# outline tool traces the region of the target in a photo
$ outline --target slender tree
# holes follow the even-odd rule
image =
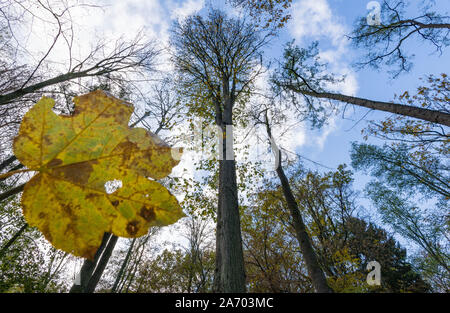
[[[285,200],[290,213],[292,222],[296,233],[296,237],[299,243],[300,249],[306,264],[308,270],[308,274],[316,291],[320,293],[328,293],[333,291],[328,284],[324,273],[319,263],[301,214],[298,207],[297,201],[302,201],[302,199],[296,199],[294,195],[289,182],[282,165],[282,156],[281,151],[278,147],[272,133],[272,128],[268,113],[269,109],[268,107],[256,114],[254,114],[256,123],[264,126],[272,149],[275,157],[275,169],[278,176]],[[274,110],[274,104],[272,101],[271,106]]]
[[[439,110],[427,108],[416,105],[379,101],[345,95],[329,91],[327,91],[325,85],[330,82],[336,81],[332,76],[323,72],[323,64],[319,63],[317,45],[314,45],[307,49],[301,49],[291,43],[286,46],[284,54],[284,59],[273,79],[274,83],[283,91],[293,97],[296,95],[303,95],[307,105],[306,109],[314,114],[323,109],[320,103],[314,107],[314,99],[323,99],[334,100],[338,102],[352,104],[367,108],[419,119],[426,121],[443,125],[450,126],[450,114],[445,110]]]

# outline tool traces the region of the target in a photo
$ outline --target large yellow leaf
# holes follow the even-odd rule
[[[115,98],[102,91],[96,91],[75,98],[75,113],[70,116],[58,116],[52,110],[54,103],[53,99],[44,97],[31,109],[26,113],[14,142],[14,154],[26,166],[37,173],[25,186],[21,201],[25,218],[30,225],[38,227],[55,247],[76,255],[91,259],[100,245],[104,232],[110,232],[121,237],[137,237],[146,234],[150,226],[172,224],[184,215],[175,197],[164,187],[153,179],[159,179],[167,176],[179,161],[172,158],[172,149],[154,135],[141,128],[129,129],[128,124],[133,108],[130,104]],[[121,182],[121,187],[113,192],[104,186],[112,181]]]

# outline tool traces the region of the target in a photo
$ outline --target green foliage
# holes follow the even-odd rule
[[[360,261],[360,272],[364,273],[366,267],[368,262],[375,260],[381,265],[381,287],[374,286],[369,288],[369,292],[389,292],[393,293],[406,292],[426,292],[430,290],[430,286],[425,282],[417,271],[407,260],[406,249],[400,247],[399,243],[383,229],[372,223],[368,223],[359,218],[351,217],[345,222],[348,229],[348,234],[346,245],[350,254],[355,255]]]
[[[42,235],[37,229],[28,227],[22,234],[5,252],[0,258],[0,293],[8,292],[13,293],[18,292],[33,293],[62,292],[67,290],[67,283],[64,279],[64,267],[69,259],[67,255],[51,247],[44,239]],[[1,203],[0,208],[0,247],[3,247],[6,242],[21,228],[24,223],[19,203],[15,199],[7,203]]]
[[[386,145],[379,147],[372,145],[354,143],[352,146],[351,155],[353,167],[358,170],[369,170],[374,177],[384,184],[401,192],[406,195],[412,196],[422,195],[427,199],[435,198],[445,205],[446,200],[450,199],[450,185],[447,183],[450,178],[447,168],[439,156],[430,155],[424,160],[420,159],[418,160],[411,157],[410,148],[404,144],[399,144],[394,147]]]
[[[416,257],[416,262],[423,264],[418,267],[427,268],[428,277],[432,276],[430,272],[440,276],[441,283],[439,288],[445,290],[450,282],[450,265],[448,237],[449,230],[448,217],[442,214],[440,210],[421,210],[405,198],[402,197],[397,190],[391,190],[376,182],[373,182],[367,186],[367,192],[370,197],[381,214],[383,222],[392,226],[397,233],[410,240],[419,246],[421,251]],[[420,260],[426,258],[430,260]]]
[[[320,174],[300,169],[292,170],[290,182],[296,197],[322,268],[326,275],[329,283],[335,292],[425,292],[430,289],[417,271],[406,259],[406,251],[383,229],[354,215],[357,204],[357,195],[353,190],[351,185],[353,181],[352,174],[345,166],[340,166],[336,171]],[[313,292],[305,267],[294,231],[281,189],[275,184],[267,182],[263,189],[252,198],[253,205],[249,206],[242,220],[247,267],[248,280],[253,291],[262,292]],[[369,261],[378,261],[381,265],[382,286],[372,287],[366,283],[367,272],[366,267]]]
[[[366,187],[366,192],[381,215],[384,223],[391,226],[396,233],[413,242],[421,249],[414,257],[417,267],[423,269],[424,276],[437,290],[446,291],[450,280],[449,264],[450,260],[448,256],[450,247],[448,243],[449,225],[447,212],[450,192],[448,169],[439,154],[433,154],[424,149],[419,158],[412,153],[413,148],[404,143],[393,146],[385,145],[381,147],[363,144],[353,144],[351,156],[353,165],[356,169],[369,171],[375,177]],[[428,156],[423,159],[423,153]],[[418,203],[426,204],[421,207]]]
[[[212,276],[214,265],[214,253],[210,251],[204,255],[203,266],[209,267],[209,271],[206,285],[202,285],[200,289],[196,288],[201,286],[197,283],[201,280],[202,271],[198,268],[193,268],[192,265],[191,255],[178,248],[177,250],[165,250],[153,258],[145,260],[140,264],[136,279],[136,283],[133,284],[132,291],[144,293],[179,292],[210,292],[212,289]]]
[[[291,225],[289,223],[289,213],[284,209],[283,196],[279,189],[273,189],[271,182],[266,182],[266,185],[252,196],[250,204],[243,208],[241,221],[243,237],[247,282],[250,292],[313,292],[313,287],[307,275],[306,268],[299,251],[298,243]]]

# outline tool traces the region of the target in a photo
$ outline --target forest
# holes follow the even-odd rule
[[[123,0],[1,0],[0,5],[0,279],[0,293],[450,293],[450,177],[449,173],[450,81],[450,3],[446,1],[413,0],[345,1],[321,0]]]

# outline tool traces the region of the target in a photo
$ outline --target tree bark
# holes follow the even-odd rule
[[[332,93],[322,92],[317,92],[294,88],[287,87],[294,91],[318,98],[324,98],[348,103],[371,109],[388,112],[401,115],[419,119],[447,126],[450,126],[450,114],[443,112],[396,103],[392,103],[379,101],[375,101],[367,99]]]
[[[84,293],[86,290],[90,279],[95,269],[95,267],[99,260],[108,242],[111,238],[112,234],[106,232],[103,237],[102,242],[94,257],[94,261],[86,259],[84,262],[80,271],[80,285],[74,283],[69,292],[70,293]]]
[[[291,189],[287,178],[280,164],[276,171],[281,183],[283,192],[287,205],[291,214],[296,234],[308,271],[309,276],[316,291],[320,293],[330,293],[334,291],[329,287],[324,274],[318,262],[316,254],[312,246],[309,235],[306,230],[304,223]]]
[[[89,71],[82,71],[80,72],[74,72],[66,73],[44,81],[35,84],[0,96],[0,105],[3,105],[23,96],[27,94],[32,93],[45,87],[77,78],[85,77],[88,76],[92,76],[92,74],[89,74]]]
[[[223,168],[221,177],[222,193],[219,197],[222,209],[221,215],[221,224],[223,229],[221,239],[221,254],[222,254],[220,279],[222,292],[231,293],[229,292],[237,293],[246,291],[245,284],[245,274],[243,253],[238,202],[237,195],[236,172],[235,162],[232,160],[221,160]]]
[[[219,197],[216,219],[217,217],[216,226],[216,243],[215,266],[213,288],[214,292],[218,293],[222,291],[221,282],[222,260],[222,243],[223,239],[222,228],[222,217],[221,202]],[[219,180],[222,175],[222,162],[219,165]],[[221,184],[219,181],[219,195],[221,194]]]
[[[218,292],[233,293],[242,293],[246,291],[245,282],[245,273],[240,221],[235,160],[230,158],[233,154],[232,142],[233,138],[232,133],[226,133],[232,131],[232,112],[233,102],[229,94],[228,79],[223,81],[224,99],[223,113],[220,119],[215,120],[220,121],[219,125],[222,131],[221,150],[222,156],[219,167],[219,190],[218,217],[217,225],[218,229],[218,250],[219,254],[216,258],[216,266],[220,267],[215,271],[220,271],[218,279]]]

